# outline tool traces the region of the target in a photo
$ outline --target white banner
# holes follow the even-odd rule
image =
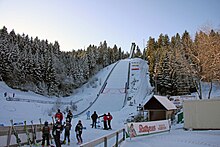
[[[160,120],[162,121],[158,121],[142,122],[136,122],[128,123],[126,126],[127,137],[134,137],[142,135],[152,134],[153,133],[157,133],[167,131],[171,130],[170,129],[169,124],[169,120]]]

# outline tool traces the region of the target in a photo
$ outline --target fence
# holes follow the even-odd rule
[[[16,139],[16,138],[13,131],[12,126],[0,126],[0,146],[3,147],[17,147],[18,145]],[[42,138],[41,128],[43,127],[43,123],[42,125],[38,124],[33,124],[33,128],[32,129],[32,125],[26,125],[26,128],[28,132],[31,139],[32,140],[33,133],[33,129],[35,129],[36,133],[36,142],[40,142]],[[21,145],[23,145],[28,144],[27,140],[28,140],[24,126],[25,125],[20,125],[18,126],[14,126],[15,129],[18,134],[19,138],[21,141]],[[52,128],[52,126],[50,123],[49,127]]]
[[[116,137],[115,143],[112,144],[114,144],[113,147],[118,147],[118,146],[121,142],[125,140],[125,129],[123,129],[125,128],[121,129],[113,133],[97,139],[83,144],[79,146],[82,147],[90,147],[94,146],[93,147],[102,143],[104,143],[104,147],[110,146],[108,144],[108,140],[114,137]],[[120,135],[119,137],[120,133],[122,133],[122,138],[119,139]]]

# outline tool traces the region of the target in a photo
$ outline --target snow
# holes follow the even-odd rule
[[[82,135],[84,142],[88,142],[113,132],[124,127],[127,119],[137,113],[137,106],[147,101],[152,95],[152,88],[149,82],[148,66],[146,61],[137,58],[133,59],[127,59],[119,61],[115,68],[114,67],[115,63],[103,69],[87,83],[75,91],[73,95],[65,98],[46,97],[30,92],[25,92],[13,89],[7,86],[4,82],[0,82],[0,124],[4,124],[5,126],[10,125],[10,120],[12,119],[16,122],[22,122],[26,120],[28,125],[32,119],[34,123],[39,123],[39,118],[41,118],[42,122],[47,121],[51,122],[51,116],[48,116],[48,112],[54,115],[56,111],[54,104],[24,102],[14,101],[6,101],[4,94],[6,91],[11,97],[15,92],[15,98],[19,98],[37,100],[57,102],[55,101],[68,102],[77,102],[77,111],[73,111],[73,116],[84,112],[84,113],[73,119],[72,124],[74,128],[78,120],[82,120],[82,124],[86,127]],[[133,146],[156,147],[164,146],[175,147],[191,146],[196,147],[203,146],[220,147],[220,130],[196,131],[184,131],[182,125],[175,125],[170,132],[156,134],[138,137],[130,139],[126,139],[120,146],[125,147]],[[86,113],[89,109],[92,115],[94,110],[99,115],[109,112],[113,115],[112,126],[113,130],[109,130],[95,129],[90,127],[91,121],[86,119],[87,118]],[[130,79],[128,93],[127,97],[130,101],[125,101],[125,84],[127,80],[129,62],[134,62],[139,64],[139,70],[130,70]],[[71,142],[70,146],[76,146],[76,139],[74,129],[72,129],[71,132]],[[211,96],[215,97],[220,97],[220,89],[218,85],[213,88],[214,92]],[[63,112],[68,105],[63,105],[59,107]],[[102,93],[100,93],[102,86],[106,81],[107,83]],[[2,142],[5,142],[4,138],[0,136],[0,147]],[[206,82],[203,86],[207,87],[209,86]],[[61,139],[65,138],[62,134]],[[53,107],[54,111],[50,111]],[[114,69],[111,73],[112,67]]]

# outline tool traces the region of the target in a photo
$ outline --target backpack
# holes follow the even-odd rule
[[[42,133],[45,134],[49,134],[50,133],[50,129],[49,126],[44,126],[43,129]]]

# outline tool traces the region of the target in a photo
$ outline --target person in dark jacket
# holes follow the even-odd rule
[[[69,120],[69,118],[67,118],[65,123],[64,126],[65,131],[64,136],[64,141],[63,141],[65,145],[66,143],[66,137],[68,140],[68,145],[70,145],[70,134],[71,126],[72,126]]]
[[[45,121],[42,131],[42,139],[43,137],[42,142],[42,147],[45,145],[45,139],[47,142],[47,146],[51,145],[50,144],[49,142],[50,134],[50,129],[48,125],[48,123],[49,122]]]
[[[81,122],[81,120],[79,120],[75,128],[76,136],[78,143],[76,144],[81,144],[83,142],[82,138],[81,134],[82,136],[82,132],[83,126]]]
[[[73,115],[71,111],[72,110],[69,110],[67,115],[67,119],[68,117],[69,119],[70,124],[73,117]]]
[[[60,136],[61,135],[63,130],[63,126],[58,118],[56,118],[56,122],[53,127],[52,134],[53,134],[56,146],[57,147],[61,147]]]
[[[98,116],[96,112],[95,110],[91,117],[92,119],[92,128],[95,127],[96,129],[96,124]]]

